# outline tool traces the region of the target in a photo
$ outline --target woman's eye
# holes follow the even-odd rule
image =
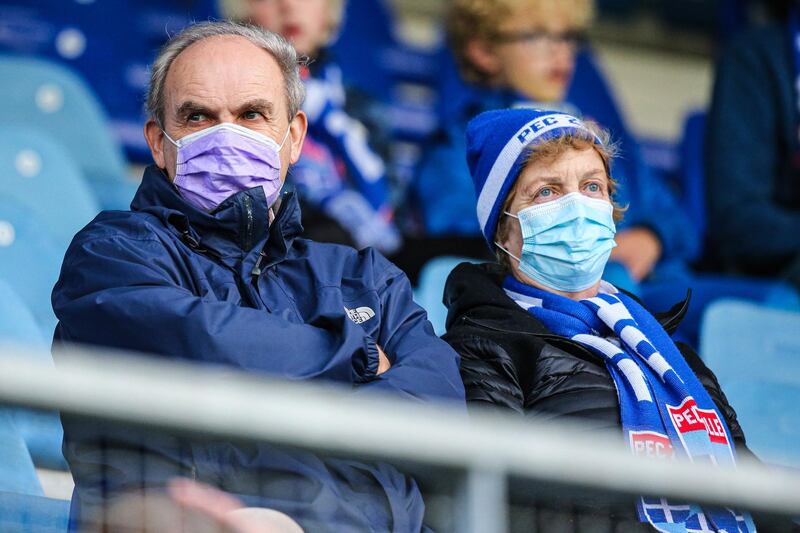
[[[538,192],[538,196],[541,198],[546,198],[550,197],[553,193],[552,189],[548,187],[545,187]]]
[[[599,184],[597,183],[589,183],[586,187],[586,191],[593,193],[597,193],[601,192],[601,188]]]

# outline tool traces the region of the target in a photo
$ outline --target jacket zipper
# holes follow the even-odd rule
[[[210,249],[202,247],[197,239],[192,236],[188,229],[182,231],[182,241],[191,249],[200,255],[204,255],[212,259],[215,263],[231,272],[237,285],[239,292],[247,302],[251,308],[257,309],[258,306],[248,287],[243,283],[235,269],[225,264],[221,257],[218,253]]]
[[[252,237],[254,221],[252,202],[250,196],[245,195],[243,200],[244,202],[246,226],[245,231],[244,243],[243,250],[249,250],[252,246]]]

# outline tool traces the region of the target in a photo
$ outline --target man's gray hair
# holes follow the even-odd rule
[[[151,77],[147,95],[146,110],[150,118],[163,127],[165,115],[164,102],[164,86],[169,68],[177,56],[191,45],[207,38],[217,36],[237,36],[242,37],[269,53],[277,62],[284,78],[289,117],[290,121],[299,110],[305,97],[305,90],[299,74],[300,61],[293,46],[278,34],[250,25],[227,21],[197,23],[189,26],[169,40],[161,49],[151,69]]]

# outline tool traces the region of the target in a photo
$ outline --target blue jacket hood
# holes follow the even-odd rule
[[[273,224],[269,224],[269,208],[264,195],[259,188],[249,189],[231,196],[210,213],[196,207],[185,200],[163,171],[153,164],[146,168],[141,185],[131,204],[131,210],[152,214],[160,219],[165,226],[173,227],[188,241],[195,240],[201,247],[212,249],[216,255],[225,258],[241,258],[243,254],[248,257],[263,251],[268,255],[271,263],[277,263],[285,257],[293,241],[303,233],[300,208],[295,193],[281,194],[273,207],[275,218]]]

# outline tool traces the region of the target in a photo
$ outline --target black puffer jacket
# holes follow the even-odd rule
[[[576,342],[549,332],[542,323],[510,299],[502,289],[503,271],[499,265],[463,263],[453,270],[446,284],[444,302],[449,309],[445,339],[461,356],[461,374],[465,385],[468,402],[489,404],[529,415],[548,418],[579,417],[588,429],[621,429],[620,414],[615,385],[601,358]],[[744,448],[744,436],[735,413],[722,392],[715,376],[689,346],[678,343],[679,349],[724,416],[738,449]],[[688,306],[688,298],[665,313],[655,315],[667,332],[671,333],[676,329]]]
[[[621,430],[618,399],[614,383],[601,358],[577,343],[548,331],[543,324],[508,297],[502,287],[504,272],[499,265],[462,263],[452,272],[446,284],[444,302],[449,309],[445,339],[461,356],[461,375],[465,385],[468,405],[491,405],[542,418],[574,417],[588,430]],[[616,532],[653,531],[649,525],[637,521],[633,499],[626,505],[618,501],[612,502],[600,496],[573,495],[564,500],[536,501],[536,523],[516,523],[512,516],[512,531],[528,531],[532,525],[542,531],[603,531]],[[722,392],[714,375],[689,346],[678,344],[680,350],[726,419],[738,451],[750,454],[735,413]],[[655,316],[669,334],[676,329],[688,306],[688,298],[666,313]],[[531,506],[532,502],[519,502],[524,506]]]

